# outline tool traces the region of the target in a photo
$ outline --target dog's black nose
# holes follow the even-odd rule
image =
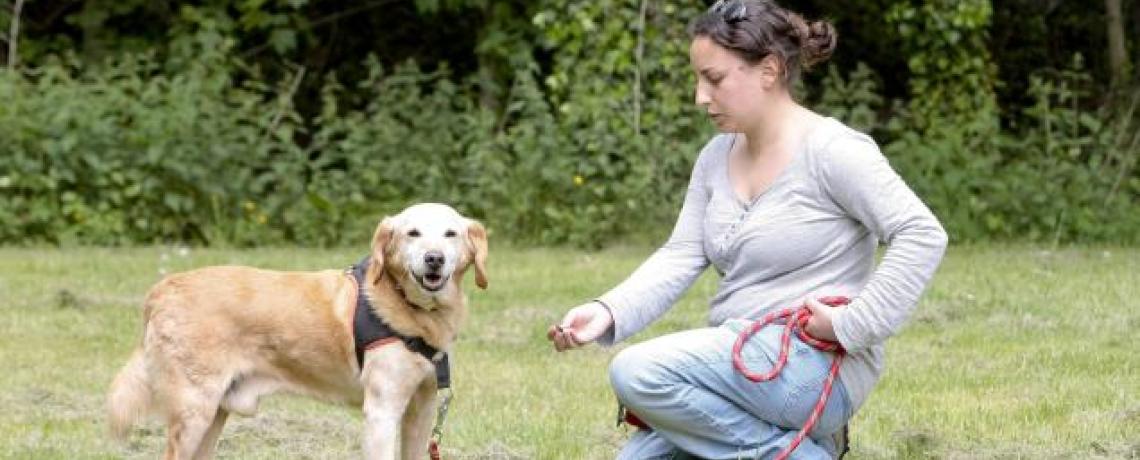
[[[428,251],[424,257],[424,261],[428,268],[433,270],[437,270],[442,267],[445,261],[444,255],[439,251]]]

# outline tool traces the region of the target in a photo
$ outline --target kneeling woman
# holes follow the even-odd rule
[[[903,326],[941,260],[948,239],[938,220],[889,165],[872,138],[802,107],[789,92],[802,68],[829,58],[837,39],[829,22],[811,22],[766,0],[720,1],[691,25],[690,61],[697,76],[696,103],[707,112],[722,132],[708,141],[696,160],[679,217],[670,239],[623,282],[597,299],[572,309],[547,334],[559,351],[595,342],[610,346],[638,332],[666,312],[711,263],[722,277],[709,306],[709,327],[665,335],[625,348],[612,362],[609,375],[619,400],[648,426],[636,433],[619,454],[620,459],[676,458],[691,455],[709,459],[770,458],[786,450],[810,416],[824,388],[834,353],[818,350],[793,334],[788,365],[772,380],[755,384],[733,367],[733,345],[744,328],[764,315],[785,308],[806,306],[813,314],[803,327],[811,337],[837,342],[846,352],[829,399],[809,434],[792,453],[792,458],[836,458],[844,450],[843,427],[869,395],[883,369],[884,341]],[[782,327],[767,327],[745,342],[739,356],[745,367],[761,371],[772,366],[779,354]],[[823,296],[846,296],[851,303],[833,308],[818,301]],[[874,265],[878,242],[888,245],[880,265]]]

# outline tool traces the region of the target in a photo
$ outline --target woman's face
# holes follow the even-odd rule
[[[753,66],[727,49],[717,44],[708,37],[701,36],[694,39],[690,48],[690,62],[697,75],[695,102],[708,113],[721,132],[744,132],[761,123],[765,118],[765,111],[773,104],[775,92],[781,87],[778,83],[778,69],[775,65],[775,59],[771,55]]]

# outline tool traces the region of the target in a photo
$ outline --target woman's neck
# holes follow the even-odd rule
[[[789,140],[798,138],[801,128],[812,113],[800,105],[788,96],[779,100],[760,123],[743,132],[747,140],[749,156],[755,160],[768,155],[771,150],[784,148]]]

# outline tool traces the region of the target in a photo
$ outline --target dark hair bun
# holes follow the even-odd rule
[[[756,65],[769,55],[774,55],[780,59],[785,82],[791,83],[797,79],[803,70],[826,60],[832,55],[837,43],[837,33],[835,27],[827,21],[807,21],[799,14],[781,7],[772,0],[721,0],[694,21],[688,29],[692,37],[707,37],[720,46],[731,51],[748,63]]]
[[[801,29],[801,43],[802,63],[805,68],[809,67],[827,60],[832,55],[837,43],[837,33],[833,25],[829,22],[821,20],[808,22],[805,28]]]

